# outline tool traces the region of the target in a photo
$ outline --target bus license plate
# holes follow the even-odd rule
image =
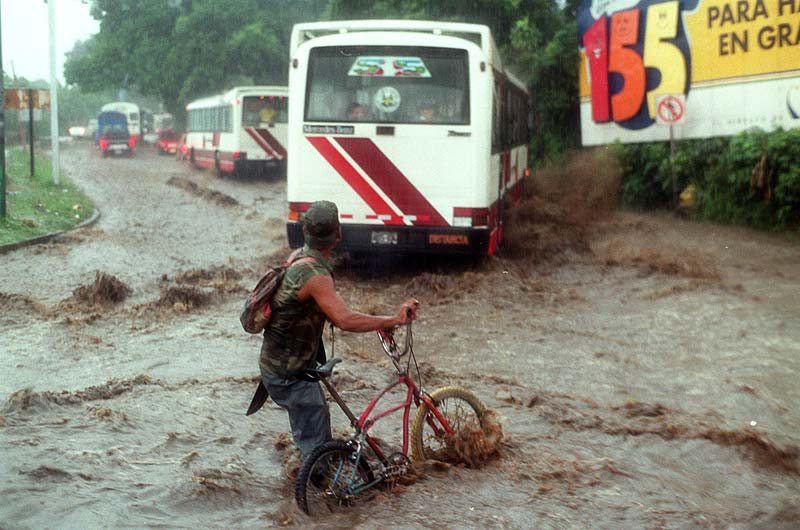
[[[371,234],[371,243],[374,245],[396,245],[398,240],[398,232],[380,231],[372,231]]]

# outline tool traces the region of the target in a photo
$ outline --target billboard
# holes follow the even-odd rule
[[[800,0],[584,0],[578,11],[578,29],[581,48],[580,77],[580,102],[583,145],[600,145],[615,141],[642,142],[668,139],[671,124],[676,139],[701,138],[731,135],[752,127],[767,129],[800,127]]]
[[[50,110],[50,91],[38,89],[6,89],[4,95],[4,107],[8,109],[30,109],[28,108]]]

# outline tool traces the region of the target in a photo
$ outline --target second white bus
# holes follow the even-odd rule
[[[197,100],[187,105],[186,109],[188,114],[186,142],[189,159],[196,167],[213,167],[218,177],[224,174],[249,175],[285,175],[287,158],[286,142],[287,138],[288,88],[279,86],[251,86],[234,88],[224,94]]]
[[[289,82],[290,95],[287,194],[289,203],[288,238],[291,247],[303,245],[302,214],[314,200],[328,199],[338,204],[343,236],[337,248],[356,252],[493,254],[503,239],[504,211],[519,199],[528,169],[528,92],[525,85],[504,69],[488,27],[482,25],[400,20],[365,20],[298,24],[292,29]]]

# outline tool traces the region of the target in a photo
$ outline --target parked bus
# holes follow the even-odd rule
[[[286,170],[287,152],[286,148],[288,107],[288,88],[279,86],[236,87],[224,94],[194,101],[186,107],[188,113],[186,142],[190,160],[196,167],[213,167],[218,175],[229,174],[284,175]]]
[[[493,254],[502,241],[505,210],[519,199],[528,169],[528,92],[525,85],[505,70],[488,27],[481,25],[416,21],[368,20],[306,23],[295,25],[291,36],[289,86],[290,97],[287,190],[289,209],[287,231],[290,247],[302,246],[302,214],[314,200],[329,199],[339,206],[342,237],[338,249],[360,252]]]
[[[118,112],[124,114],[127,120],[128,128],[131,140],[136,146],[142,139],[142,135],[140,110],[139,106],[134,103],[128,102],[114,102],[103,105],[102,112],[111,111]]]

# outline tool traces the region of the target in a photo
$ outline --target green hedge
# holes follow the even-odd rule
[[[694,185],[696,202],[692,210],[697,217],[725,223],[746,225],[764,229],[786,229],[800,226],[800,129],[780,130],[768,133],[755,128],[732,137],[677,141],[674,161],[679,191],[690,185]],[[621,199],[626,205],[641,208],[669,207],[672,203],[672,182],[669,144],[664,143],[617,145],[615,149],[621,168]]]

